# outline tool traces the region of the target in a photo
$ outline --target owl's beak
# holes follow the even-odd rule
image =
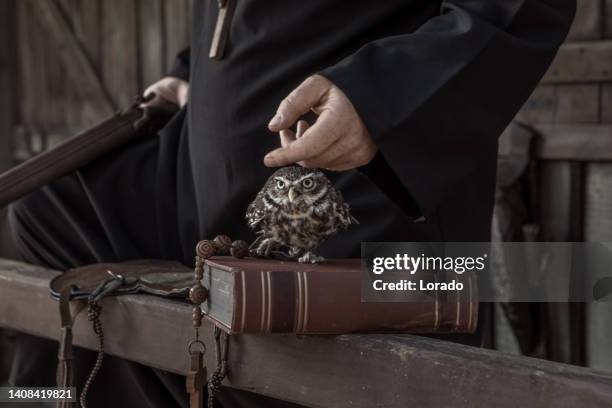
[[[294,202],[295,198],[299,196],[300,194],[300,192],[293,187],[291,187],[288,192],[288,194],[289,202],[292,203]]]

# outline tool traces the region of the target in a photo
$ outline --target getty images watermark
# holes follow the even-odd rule
[[[397,242],[393,243],[362,243],[362,301],[369,302],[451,302],[463,299],[485,302],[593,302],[612,301],[612,243],[533,242],[493,243],[420,243]]]
[[[386,281],[381,278],[372,281],[372,288],[377,291],[460,291],[465,289],[465,284],[456,277],[451,276],[451,280],[434,281],[422,277],[422,273],[434,274],[440,271],[453,272],[458,275],[472,272],[485,270],[488,257],[487,252],[478,257],[468,256],[427,256],[422,253],[418,256],[413,256],[406,253],[397,253],[393,256],[379,256],[372,258],[371,272],[375,275],[380,275],[390,272],[399,272],[408,278],[391,281]],[[414,278],[418,273],[418,279]]]

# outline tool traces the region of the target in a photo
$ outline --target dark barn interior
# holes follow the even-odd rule
[[[229,386],[311,406],[343,406],[352,397],[357,407],[373,406],[375,396],[406,392],[391,380],[395,372],[410,378],[415,389],[410,391],[417,406],[445,406],[452,401],[476,398],[478,407],[494,402],[503,407],[524,406],[524,401],[542,401],[532,406],[611,406],[612,399],[612,306],[608,303],[554,303],[521,305],[509,311],[496,305],[493,350],[481,350],[414,336],[344,335],[336,338],[283,336],[270,340],[252,335],[241,336],[231,347],[241,352],[229,357],[234,371]],[[0,0],[0,170],[7,170],[133,103],[135,97],[169,70],[177,53],[189,43],[190,0]],[[578,0],[578,11],[569,37],[545,77],[501,139],[499,160],[510,166],[498,174],[497,202],[492,234],[495,241],[519,241],[612,242],[612,0]],[[184,349],[191,336],[181,328],[191,326],[191,308],[157,299],[146,302],[129,296],[110,304],[104,321],[109,330],[119,334],[128,323],[134,332],[108,338],[107,353],[183,375],[189,371]],[[0,260],[0,367],[0,385],[7,381],[15,330],[57,339],[56,305],[47,295],[48,276],[42,271]],[[96,340],[85,321],[76,327],[76,343],[95,350]],[[11,245],[3,231],[0,252],[5,259],[12,256]],[[272,364],[263,377],[256,370],[282,354],[284,362]],[[441,377],[447,386],[462,384],[460,391],[433,386]],[[146,341],[157,333],[169,336],[163,344]],[[413,394],[436,393],[433,401]],[[384,406],[402,406],[389,396]],[[366,362],[357,357],[365,353],[370,357]],[[575,396],[590,388],[584,399]],[[210,339],[213,331],[206,329],[205,337]],[[560,395],[566,402],[554,405]],[[45,323],[33,323],[43,315]],[[511,390],[497,395],[495,389]],[[369,377],[366,372],[383,373]]]

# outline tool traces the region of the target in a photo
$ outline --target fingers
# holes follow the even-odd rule
[[[280,131],[281,146],[284,147],[288,146],[288,145],[296,140],[296,135],[293,131],[289,129],[285,129]]]
[[[325,110],[318,118],[316,123],[303,132],[302,136],[298,138],[293,142],[286,145],[267,154],[264,159],[265,165],[271,167],[277,167],[299,162],[309,159],[320,154],[337,140],[339,132],[335,127],[336,124],[331,113]]]
[[[176,92],[176,96],[179,107],[184,107],[187,103],[189,99],[189,85],[190,84],[185,81],[181,81],[178,85]]]
[[[357,140],[349,138],[339,138],[338,140],[318,155],[305,160],[299,163],[301,166],[309,168],[323,168],[333,170],[335,169],[337,165],[343,165],[347,163],[354,163],[361,160],[362,147]]]
[[[308,78],[286,97],[280,104],[276,114],[272,119],[268,126],[271,131],[276,132],[291,127],[301,116],[309,111],[320,102],[326,92],[330,89],[331,83],[326,79],[321,76],[316,75]]]
[[[265,166],[278,167],[296,163],[304,167],[315,167],[338,171],[348,170],[367,164],[375,155],[378,149],[372,138],[351,102],[342,91],[326,79],[319,76],[314,76],[305,81],[280,104],[277,114],[269,124],[270,130],[280,133],[281,147],[267,154],[264,159]],[[310,110],[319,115],[313,125],[297,119]],[[298,120],[295,132],[289,128]]]
[[[297,125],[297,132],[293,132],[292,130],[288,129],[281,130],[280,133],[281,146],[284,147],[288,146],[289,144],[293,142],[298,138],[302,137],[305,131],[309,128],[309,124],[304,120],[300,120]]]
[[[274,160],[278,166],[295,163],[308,168],[322,168],[335,171],[343,171],[362,166],[370,162],[378,150],[371,138],[362,133],[360,137],[336,137],[332,143],[315,154],[311,156],[303,151],[299,146],[304,138],[311,138],[312,134],[304,130],[308,130],[308,123],[300,121],[297,127],[297,134],[290,130],[281,131],[281,148],[270,153],[264,160],[266,165],[273,166]],[[358,129],[351,129],[350,134],[355,135],[359,134]],[[315,124],[311,129],[315,129]],[[296,156],[292,156],[295,152]]]
[[[155,97],[150,101],[142,105],[144,106],[157,106],[170,103],[182,107],[188,102],[189,83],[178,78],[166,77],[149,86],[144,93],[145,96],[155,93]]]
[[[303,135],[310,126],[305,120],[300,120],[297,125],[297,130],[296,137],[299,138],[303,136]]]
[[[157,87],[145,93],[145,97],[153,92],[156,96],[150,101],[145,105],[152,106],[157,106],[166,103],[171,103],[177,105],[179,104],[173,92],[168,89],[164,87]]]
[[[305,167],[314,168],[325,168],[326,170],[337,171],[345,171],[363,166],[369,163],[374,157],[378,150],[376,149],[372,150],[368,148],[359,147],[359,148],[353,150],[352,154],[347,154],[344,152],[335,158],[327,160],[323,157],[320,164],[306,162],[304,163]]]

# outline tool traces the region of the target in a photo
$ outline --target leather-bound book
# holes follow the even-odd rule
[[[474,276],[466,273],[460,277],[465,289],[451,293],[438,291],[424,299],[422,292],[416,291],[406,296],[414,296],[414,301],[390,302],[362,302],[361,295],[362,275],[360,259],[346,259],[328,260],[325,264],[309,265],[292,262],[246,258],[214,257],[205,262],[203,283],[209,292],[208,298],[202,306],[207,318],[230,333],[286,333],[309,334],[335,334],[360,332],[431,333],[471,333],[476,329],[478,309],[476,284]]]

